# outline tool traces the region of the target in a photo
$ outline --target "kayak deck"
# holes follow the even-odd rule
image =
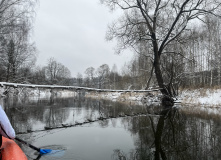
[[[2,160],[28,160],[26,156],[19,146],[12,140],[8,139],[4,137],[2,137],[2,144],[1,151],[1,155],[0,160],[2,157]]]

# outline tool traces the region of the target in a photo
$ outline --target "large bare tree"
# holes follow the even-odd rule
[[[35,60],[35,56],[36,52],[34,43],[30,43],[30,39],[31,21],[33,17],[33,11],[34,13],[33,7],[36,1],[34,0],[0,0],[0,54],[1,70],[2,80],[15,82],[17,81],[21,81],[22,77],[19,77],[18,70],[25,67],[30,67],[30,65],[34,64]]]
[[[49,59],[48,62],[46,69],[46,74],[51,84],[65,84],[65,81],[64,80],[69,78],[71,77],[71,73],[69,69],[62,64],[56,61],[53,57]]]
[[[172,96],[170,90],[164,82],[165,82],[162,72],[161,63],[161,58],[163,54],[177,54],[177,52],[173,50],[171,46],[174,42],[182,44],[182,33],[188,34],[195,24],[204,21],[204,17],[209,14],[211,15],[218,16],[221,3],[221,0],[101,0],[102,3],[106,5],[112,10],[119,8],[125,11],[122,17],[109,26],[109,29],[107,33],[107,39],[117,38],[119,46],[118,51],[130,47],[134,48],[136,51],[137,45],[144,42],[151,45],[153,62],[154,70],[157,81],[162,93],[168,95]]]
[[[109,65],[105,64],[101,65],[99,68],[98,66],[96,73],[97,71],[98,83],[100,89],[102,86],[103,85],[104,86],[108,86],[109,88],[108,83],[108,79],[109,81],[108,77],[110,73],[110,70]],[[104,85],[105,82],[107,84]]]
[[[84,74],[85,72],[86,78],[86,82],[88,87],[94,87],[95,83],[95,68],[91,67],[89,67],[85,70]]]

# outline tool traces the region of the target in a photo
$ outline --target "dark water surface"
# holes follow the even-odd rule
[[[26,99],[22,100],[14,99],[5,99],[4,107],[19,138],[21,138],[38,147],[43,148],[49,148],[59,152],[40,156],[35,151],[24,145],[20,145],[30,160],[36,159],[45,160],[134,160],[148,160],[157,159],[182,160],[221,159],[221,121],[220,110],[193,106],[189,107],[180,106],[171,108],[167,108],[155,105],[148,106],[144,105],[125,104],[121,103],[102,100],[94,100],[76,97],[61,99],[56,98],[46,99]]]

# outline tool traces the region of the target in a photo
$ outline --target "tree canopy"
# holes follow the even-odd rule
[[[219,16],[220,10],[221,0],[101,0],[102,3],[108,6],[111,10],[115,10],[117,8],[124,10],[124,14],[116,21],[115,21],[109,26],[107,34],[107,39],[110,40],[114,38],[118,39],[118,51],[129,47],[133,48],[136,52],[140,52],[139,48],[141,43],[150,46],[151,51],[149,56],[152,58],[155,74],[158,84],[163,94],[172,95],[171,88],[172,80],[167,84],[165,84],[165,80],[163,77],[161,65],[161,58],[163,54],[180,54],[172,47],[174,43],[178,43],[181,47],[185,40],[183,35],[190,35],[194,25],[195,26],[200,27],[201,22],[203,23],[207,15]]]

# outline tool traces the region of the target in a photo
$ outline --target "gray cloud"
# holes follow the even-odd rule
[[[37,64],[46,65],[48,58],[53,57],[59,62],[61,62],[71,70],[72,76],[76,76],[78,72],[83,73],[88,67],[92,67],[96,68],[105,63],[111,67],[115,63],[120,68],[126,61],[131,60],[132,54],[129,50],[119,56],[114,54],[114,48],[117,42],[105,42],[105,34],[107,29],[107,25],[117,18],[117,13],[110,13],[106,7],[99,4],[99,0],[40,0],[40,4],[36,12],[36,18],[34,26],[34,37],[39,53]]]

